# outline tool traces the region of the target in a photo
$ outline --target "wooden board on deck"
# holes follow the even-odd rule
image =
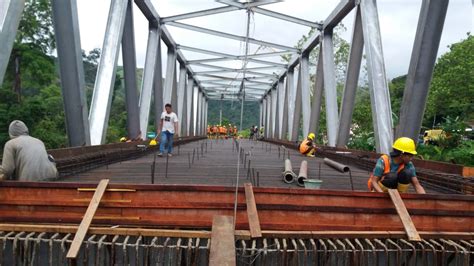
[[[211,238],[211,246],[209,258],[209,266],[231,266],[236,265],[235,240],[233,224],[233,218],[230,216],[224,216],[216,215],[213,219]]]

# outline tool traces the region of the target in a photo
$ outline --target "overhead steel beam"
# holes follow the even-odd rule
[[[420,132],[431,80],[439,46],[449,1],[428,1],[424,0],[422,3],[413,49],[402,102],[401,106],[400,121],[399,127],[397,131],[397,137],[405,136],[417,140]]]
[[[140,101],[140,124],[141,138],[146,139],[148,128],[149,122],[149,118],[151,103],[151,99],[155,82],[155,76],[156,68],[161,66],[161,61],[157,62],[159,58],[157,54],[159,50],[160,40],[160,32],[159,28],[154,27],[150,27],[149,30],[147,47],[144,70],[143,75],[141,88]],[[156,116],[160,116],[162,112],[154,114]]]
[[[323,24],[323,26],[324,30],[333,28],[345,18],[355,6],[355,2],[356,0],[341,0],[341,1],[326,19]]]
[[[140,135],[140,122],[139,99],[137,84],[136,56],[134,30],[133,13],[133,0],[128,0],[124,30],[122,38],[122,56],[124,77],[126,106],[127,114],[127,134],[129,139],[138,139]]]
[[[52,0],[52,5],[53,19],[58,58],[60,74],[62,94],[64,105],[65,120],[68,137],[69,147],[90,145],[90,136],[87,101],[85,87],[83,60],[81,52],[80,35],[77,11],[77,4],[75,0],[68,1]],[[7,64],[10,53],[8,49],[10,44],[8,38],[4,36],[9,30],[12,35],[15,27],[16,20],[20,20],[20,15],[24,5],[24,1],[19,1],[13,0],[4,4],[10,4],[9,9],[6,9],[6,17],[1,30],[0,37],[0,64],[3,64],[5,59]],[[10,12],[13,5],[18,10]],[[0,80],[4,72],[0,71]]]
[[[392,115],[390,97],[386,76],[379,22],[377,8],[375,0],[362,0],[360,4],[364,43],[365,41],[365,52],[367,59],[368,77],[371,99],[373,123],[376,142],[377,152],[387,154],[391,152],[393,140],[392,125]]]
[[[134,0],[137,6],[148,20],[151,26],[158,26],[159,22],[161,19],[156,11],[153,6],[150,0]],[[163,41],[168,47],[172,47],[173,49],[177,49],[177,45],[165,25],[164,27],[160,27],[161,31],[161,37]],[[177,51],[177,60],[181,63],[186,63],[186,59],[181,51]],[[192,74],[194,73],[190,66],[186,65],[188,72]]]
[[[310,127],[310,131],[316,134],[320,133],[319,132],[320,120],[321,108],[322,98],[324,87],[324,76],[322,52],[320,51],[318,58],[317,68],[316,69],[315,82],[313,94],[313,98],[311,112]]]
[[[224,69],[222,69],[223,71],[232,72],[244,72],[244,70],[251,70],[249,71],[258,70],[271,70],[281,68],[285,68],[282,66],[267,66],[263,67],[256,67],[243,69],[241,68],[228,69],[224,67],[221,67]],[[260,73],[258,74],[270,75],[272,75],[268,73]],[[199,64],[202,66],[209,66],[211,65],[203,64]],[[195,73],[202,73],[206,71],[204,71],[198,71]]]
[[[25,0],[4,0],[0,5],[0,44],[0,87],[3,83],[3,79],[8,65],[11,52],[13,47],[17,32],[24,8],[25,4]],[[69,4],[69,6],[75,6],[76,2]],[[57,18],[60,15],[55,14]],[[68,25],[72,26],[70,21]],[[59,4],[55,3],[56,7]],[[77,37],[79,36],[77,33]]]
[[[252,11],[267,16],[279,19],[285,21],[294,23],[314,28],[321,29],[322,25],[321,24],[302,19],[284,14],[269,10],[258,7],[254,7],[256,8],[252,8]]]
[[[167,25],[189,30],[203,33],[220,37],[244,42],[247,41],[250,43],[268,47],[273,47],[277,49],[292,51],[294,52],[298,52],[298,49],[288,46],[276,44],[269,42],[258,40],[251,38],[247,38],[243,36],[236,35],[218,31],[205,28],[187,24],[176,22],[168,22]]]
[[[356,96],[363,51],[364,43],[362,25],[361,16],[359,7],[357,7],[354,22],[351,46],[350,50],[343,96],[341,104],[337,142],[337,147],[345,147],[349,141],[352,118]]]
[[[165,24],[169,22],[173,22],[178,20],[182,20],[199,17],[207,16],[217,14],[234,11],[238,10],[241,8],[230,6],[224,6],[226,7],[221,7],[204,10],[197,11],[188,13],[171,16],[167,17],[163,17],[160,22],[163,24]]]
[[[120,48],[120,44],[122,37],[127,6],[127,1],[111,1],[111,3],[100,60],[97,72],[89,117],[90,125],[91,145],[97,145],[105,143],[108,122],[113,89],[115,81],[116,71],[116,67]]]
[[[271,4],[275,3],[282,2],[282,0],[260,0],[243,3],[233,0],[217,0],[215,1],[224,4],[226,4],[230,6],[238,7],[242,9],[246,9],[263,5]]]

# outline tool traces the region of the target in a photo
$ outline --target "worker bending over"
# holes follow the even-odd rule
[[[413,156],[417,154],[415,144],[412,139],[405,137],[401,137],[394,142],[393,147],[393,152],[388,155],[382,155],[378,160],[371,176],[368,181],[368,187],[370,191],[387,192],[388,189],[396,189],[400,192],[405,192],[408,190],[410,183],[414,186],[415,191],[419,194],[425,194],[425,190],[420,184],[416,176],[415,167],[411,161]]]
[[[315,157],[316,147],[314,143],[313,145],[314,138],[315,140],[315,135],[314,133],[310,133],[307,138],[300,143],[298,147],[300,153],[309,157]]]
[[[2,165],[0,167],[0,180],[11,179],[21,181],[36,181],[57,178],[58,173],[53,158],[48,155],[44,143],[40,140],[29,136],[29,132],[27,127],[22,121],[16,120],[10,123],[9,131],[10,140],[5,144],[4,148]]]

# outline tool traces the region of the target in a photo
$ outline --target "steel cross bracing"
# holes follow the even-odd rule
[[[392,114],[382,48],[376,0],[342,0],[321,24],[273,11],[264,7],[281,1],[267,0],[241,2],[234,0],[216,0],[220,7],[160,18],[150,0],[127,0],[111,1],[100,61],[90,110],[86,100],[76,0],[66,1],[52,0],[53,16],[63,99],[65,104],[66,124],[70,147],[104,143],[110,111],[116,69],[121,45],[126,92],[127,126],[129,139],[146,138],[153,96],[154,100],[155,126],[159,123],[159,117],[165,103],[171,102],[183,122],[180,129],[182,135],[205,135],[207,124],[207,108],[209,99],[221,99],[228,100],[240,98],[245,90],[245,100],[260,101],[260,126],[265,127],[265,137],[296,140],[310,132],[318,133],[323,95],[325,100],[328,146],[344,146],[348,143],[363,51],[365,51],[373,121],[377,152],[390,153],[393,136]],[[421,7],[419,20],[400,117],[401,126],[397,127],[397,136],[407,136],[415,138],[419,130],[447,9],[448,1],[424,1]],[[270,42],[249,36],[238,35],[184,23],[183,20],[239,10],[270,17],[305,27],[317,29],[317,34],[311,35],[301,48]],[[342,102],[340,107],[337,100],[332,29],[352,10],[355,14],[351,45],[344,86]],[[171,36],[168,27],[180,28],[214,37],[259,45],[256,53],[234,54],[178,44]],[[0,83],[2,82],[24,6],[24,0],[7,0],[0,3]],[[135,4],[149,23],[149,30],[142,84],[137,87],[133,5]],[[320,50],[316,66],[314,84],[310,84],[310,67],[309,55],[319,44]],[[248,62],[258,66],[224,67],[219,64],[233,61]],[[182,52],[214,57],[187,60]],[[290,55],[291,59],[287,62],[272,60],[283,55]],[[167,57],[162,59],[161,40],[167,47]],[[167,69],[162,69],[162,60],[167,60]]]

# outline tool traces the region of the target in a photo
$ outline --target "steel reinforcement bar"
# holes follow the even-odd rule
[[[425,239],[420,242],[411,242],[403,239],[389,238],[316,238],[302,239],[297,237],[287,238],[265,238],[246,240],[236,240],[235,244],[237,265],[421,265],[472,265],[474,256],[474,240]],[[159,237],[114,235],[90,234],[83,243],[78,259],[85,265],[208,265],[210,250],[211,239],[205,238],[181,237],[171,237],[163,236]],[[73,238],[73,234],[67,233],[32,232],[24,231],[0,231],[0,265],[68,265],[65,257]]]

